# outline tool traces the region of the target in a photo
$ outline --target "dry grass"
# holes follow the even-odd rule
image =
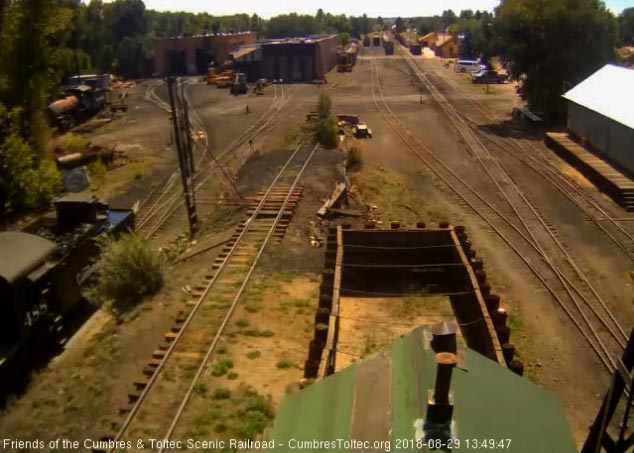
[[[431,203],[422,196],[404,177],[389,169],[371,167],[373,168],[365,168],[360,172],[354,175],[353,180],[361,199],[367,204],[377,204],[383,223],[396,220],[412,225],[419,221],[436,222],[457,220],[441,206],[435,203]]]

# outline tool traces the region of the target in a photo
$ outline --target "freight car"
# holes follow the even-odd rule
[[[96,88],[86,85],[79,85],[66,89],[57,100],[48,105],[47,110],[51,124],[56,127],[62,132],[69,130],[75,125],[85,121],[95,115],[105,107],[106,103],[106,91],[101,88]]]
[[[372,39],[373,46],[377,47],[380,46],[380,40],[381,42],[380,34],[378,33],[374,33]]]
[[[422,51],[421,45],[419,43],[415,42],[411,42],[409,46],[409,49],[412,55],[421,55]]]
[[[369,47],[371,43],[370,36],[366,34],[366,35],[363,36],[363,46],[365,47]]]
[[[385,53],[385,55],[393,55],[394,53],[394,42],[392,38],[389,34],[385,33],[384,33],[382,38],[383,40],[383,45]]]
[[[87,75],[72,76],[68,77],[66,81],[66,85],[70,86],[87,85],[93,88],[98,89],[107,89],[111,88],[112,84],[112,74],[91,74]]]
[[[358,44],[355,42],[351,42],[346,46],[345,50],[341,50],[337,52],[337,72],[352,72],[352,67],[356,64],[358,49]]]
[[[0,366],[0,404],[4,404],[7,395],[21,390],[26,381],[25,377],[32,368],[45,362],[52,354],[60,349],[73,326],[91,306],[84,301],[81,290],[82,286],[90,276],[99,253],[98,239],[106,235],[116,235],[133,227],[134,215],[131,210],[110,209],[107,205],[90,196],[73,194],[55,201],[57,217],[41,219],[24,230],[0,232]]]

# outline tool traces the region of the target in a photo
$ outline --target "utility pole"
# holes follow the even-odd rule
[[[581,453],[598,453],[604,451],[611,453],[623,453],[630,450],[634,444],[634,434],[629,432],[628,426],[634,394],[634,328],[630,334],[629,339],[620,359],[616,360],[616,368],[613,372],[612,380],[599,411],[593,423],[590,427],[590,431],[581,450]],[[620,402],[624,413],[617,411]]]
[[[178,95],[177,80],[173,77],[168,77],[167,80],[169,97],[172,114],[172,118],[174,133],[174,138],[176,145],[177,151],[184,197],[190,231],[190,238],[194,237],[198,228],[197,214],[196,209],[192,165],[190,162],[191,153],[191,149],[188,149],[188,139],[184,134],[191,135],[185,119],[186,113],[186,105],[184,108],[184,99]]]
[[[187,135],[187,157],[189,166],[190,174],[192,177],[195,173],[195,166],[194,162],[193,153],[192,133],[189,119],[189,107],[185,93],[185,84],[181,83],[181,97],[183,104],[182,106],[183,110],[185,127]]]

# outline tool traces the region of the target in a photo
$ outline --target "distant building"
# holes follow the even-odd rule
[[[451,34],[431,32],[418,39],[419,44],[423,47],[427,47],[431,50],[434,51],[436,56],[444,58],[454,58],[458,57],[459,51],[459,45],[458,40],[454,38]]]
[[[282,79],[286,82],[309,82],[315,80],[322,80],[336,65],[337,35],[315,35],[302,38],[273,39],[261,41],[256,45],[243,47],[234,51],[232,55],[235,67],[241,71],[246,73],[250,81],[260,78],[273,79]]]
[[[453,36],[449,35],[450,36],[445,35],[437,40],[435,52],[436,56],[443,58],[457,58],[459,54],[459,43]]]
[[[634,138],[634,70],[608,64],[574,87],[563,95],[567,102],[567,125],[569,132],[575,136],[594,151],[603,155],[634,175],[634,151],[632,147]]]
[[[173,75],[193,75],[206,73],[210,63],[220,64],[229,58],[230,54],[241,46],[256,44],[256,32],[241,32],[229,34],[212,34],[188,37],[162,38],[154,40],[155,70],[159,76]]]
[[[430,48],[435,47],[436,42],[438,38],[438,34],[434,32],[431,32],[427,34],[418,39],[418,41],[422,47],[426,47]]]

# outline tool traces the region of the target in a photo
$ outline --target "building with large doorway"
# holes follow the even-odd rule
[[[315,35],[306,37],[263,40],[256,46],[244,46],[233,53],[235,67],[241,71],[246,73],[250,81],[260,78],[282,80],[286,82],[308,82],[325,79],[326,74],[336,66],[337,35]]]
[[[211,34],[198,36],[155,39],[154,43],[155,63],[155,71],[159,76],[176,75],[188,75],[205,74],[210,63],[220,64],[229,58],[230,54],[242,46],[255,45],[257,40],[255,32],[240,32],[229,34]]]

